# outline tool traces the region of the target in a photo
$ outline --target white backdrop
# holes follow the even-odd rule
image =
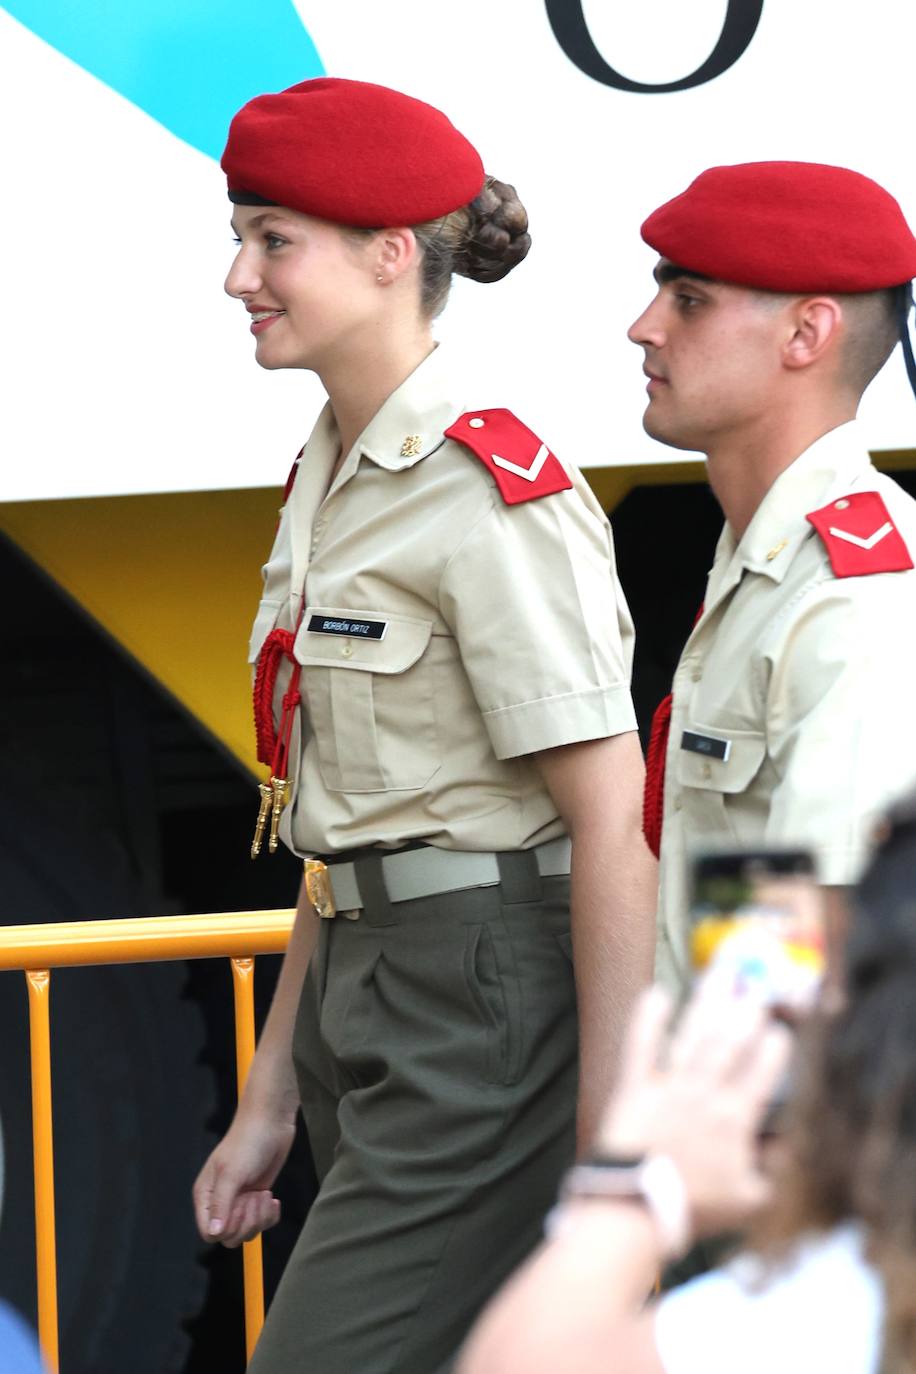
[[[758,30],[746,52],[724,75],[696,89],[669,94],[627,94],[588,78],[566,57],[553,34],[542,0],[385,0],[295,0],[328,73],[388,83],[441,106],[480,149],[489,172],[516,184],[529,210],[535,247],[524,265],[498,286],[459,282],[437,333],[473,361],[480,380],[474,404],[512,406],[551,446],[586,466],[676,458],[643,435],[641,353],[625,340],[625,329],[649,298],[654,257],[637,236],[640,220],[709,164],[775,158],[837,162],[865,171],[893,191],[916,226],[916,187],[910,141],[916,6],[909,0],[765,0]],[[0,500],[263,485],[281,482],[321,403],[320,389],[311,376],[261,372],[253,362],[247,317],[220,290],[232,253],[223,178],[217,165],[0,10],[0,120],[4,129],[0,253],[5,323],[0,346]],[[683,78],[710,55],[722,26],[727,0],[585,0],[583,8],[596,46],[617,70],[647,83]],[[863,416],[872,448],[916,448],[916,412],[898,352],[864,401]]]

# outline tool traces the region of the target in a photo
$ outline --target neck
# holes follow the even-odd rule
[[[328,361],[319,374],[328,395],[340,436],[341,448],[335,473],[361,434],[386,400],[435,348],[428,320],[400,330],[365,334],[340,356]]]
[[[752,426],[744,428],[739,434],[733,433],[719,437],[707,449],[708,480],[736,540],[740,540],[773,483],[807,448],[829,431],[855,418],[857,403],[852,400],[796,414],[774,412],[773,417],[765,416]]]

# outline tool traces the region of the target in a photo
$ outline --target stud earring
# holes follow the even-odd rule
[[[378,283],[384,283],[384,279],[383,275],[379,274],[380,275],[377,275],[376,279]]]

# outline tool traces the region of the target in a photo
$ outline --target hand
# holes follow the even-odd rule
[[[193,1186],[192,1194],[196,1223],[201,1237],[208,1242],[219,1241],[228,1248],[234,1248],[277,1223],[280,1217],[280,1203],[272,1194],[271,1187],[290,1151],[295,1133],[295,1119],[277,1119],[250,1111],[238,1112],[227,1134],[211,1154]]]
[[[660,987],[641,994],[625,1040],[618,1086],[605,1113],[596,1142],[599,1151],[624,1156],[648,1153],[666,1156],[675,1163],[685,1187],[694,1235],[710,1234],[739,1227],[769,1199],[770,1185],[758,1165],[757,1134],[769,1101],[787,1065],[792,1045],[791,1034],[757,1005],[708,980],[694,994],[666,1050],[662,1046],[672,1013],[670,999]]]

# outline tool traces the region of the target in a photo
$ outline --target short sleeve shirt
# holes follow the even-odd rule
[[[855,421],[825,434],[776,479],[737,545],[728,526],[722,531],[702,613],[676,668],[666,770],[662,845],[658,973],[667,982],[682,982],[687,976],[686,943],[689,857],[703,847],[776,845],[808,847],[814,852],[820,882],[830,885],[854,884],[864,868],[874,821],[887,804],[916,783],[916,714],[912,707],[916,665],[916,570],[839,578],[833,572],[826,546],[805,516],[850,493],[877,490],[911,554],[916,550],[916,503],[892,479],[873,468]],[[715,741],[716,755],[686,749],[685,734]]]
[[[302,708],[292,741],[295,793],[283,816],[281,835],[297,853],[330,853],[366,845],[393,846],[414,840],[462,850],[524,849],[562,834],[564,827],[529,755],[556,746],[614,735],[636,728],[629,687],[634,632],[617,578],[610,525],[580,473],[569,468],[573,489],[506,506],[489,471],[470,451],[443,433],[476,399],[455,394],[440,347],[385,402],[327,486],[339,447],[334,417],[326,406],[305,448],[264,575],[264,592],[249,647],[252,663],[273,626],[296,630],[294,654],[301,667]],[[278,677],[276,706],[289,674]]]
[[[814,1370],[840,1374],[878,1374],[881,1363],[884,1298],[879,1276],[865,1258],[862,1233],[852,1222],[824,1234],[805,1237],[787,1259],[769,1268],[756,1256],[742,1255],[725,1267],[690,1282],[666,1295],[655,1308],[654,1339],[665,1374],[811,1374]]]

